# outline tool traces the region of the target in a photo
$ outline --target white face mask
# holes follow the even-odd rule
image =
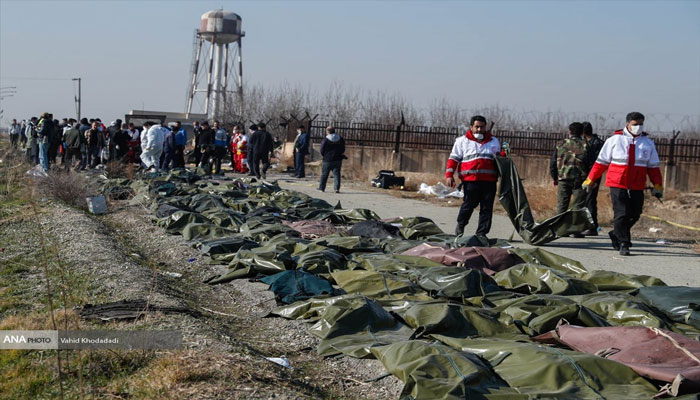
[[[474,136],[477,140],[481,140],[485,137],[484,136],[482,133],[474,133],[473,137]]]
[[[633,125],[635,126],[630,126],[630,133],[635,136],[636,136],[642,133],[642,125]]]

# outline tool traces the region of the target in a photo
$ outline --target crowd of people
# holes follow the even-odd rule
[[[83,118],[79,121],[73,118],[53,119],[52,113],[43,113],[39,118],[35,117],[19,122],[14,118],[9,128],[11,144],[13,148],[23,150],[26,157],[26,161],[32,165],[39,165],[44,172],[59,165],[68,170],[72,168],[83,170],[96,168],[107,162],[118,160],[129,161],[134,161],[140,145],[140,131],[132,124],[124,124],[118,119],[106,127],[99,118],[91,119]]]
[[[51,113],[43,113],[40,118],[33,117],[19,122],[14,118],[9,128],[11,147],[25,150],[27,162],[34,166],[38,165],[45,172],[60,165],[64,169],[82,170],[100,168],[109,162],[139,163],[143,167],[150,170],[169,170],[173,168],[184,168],[187,162],[202,168],[209,174],[222,174],[222,162],[230,157],[229,167],[235,172],[266,179],[275,145],[274,139],[263,122],[250,125],[246,133],[240,124],[234,125],[229,133],[217,120],[210,125],[208,121],[194,121],[190,150],[187,155],[188,135],[179,120],[166,125],[159,122],[147,121],[140,128],[131,123],[127,124],[118,119],[106,127],[99,118],[78,120],[71,118],[56,121]],[[335,191],[340,192],[340,170],[345,150],[344,140],[335,132],[335,128],[329,127],[320,148],[323,161],[319,190],[324,190],[328,176],[332,172],[335,179]],[[306,157],[309,153],[310,137],[304,126],[299,125],[294,143],[294,177],[304,178]]]

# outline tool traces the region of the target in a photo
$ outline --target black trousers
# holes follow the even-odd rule
[[[176,168],[185,168],[184,151],[185,146],[181,145],[176,145],[174,158],[173,161],[173,167]]]
[[[265,174],[270,166],[269,157],[268,153],[262,154],[254,154],[250,153],[248,160],[250,164],[251,174],[255,175],[257,178],[261,178],[261,173]],[[260,165],[262,161],[262,170]],[[250,162],[252,157],[252,163]]]
[[[478,226],[476,234],[485,236],[490,230],[492,223],[493,204],[496,192],[497,182],[492,181],[463,182],[464,198],[458,214],[457,221],[458,227],[463,228],[467,225],[472,214],[478,204],[480,208]]]
[[[214,162],[214,174],[218,174],[221,172],[221,168],[222,160],[226,155],[226,148],[221,146],[217,146],[214,150],[215,161]]]
[[[591,187],[586,195],[585,203],[587,208],[590,212],[594,222],[594,226],[598,229],[598,222],[597,213],[598,209],[597,204],[597,198],[600,186],[600,184],[596,183]]]
[[[644,195],[643,190],[630,190],[618,188],[610,188],[610,192],[614,215],[613,222],[614,230],[614,234],[620,242],[629,245],[631,242],[631,236],[630,231],[632,227],[639,219],[642,212],[644,201]]]
[[[294,154],[295,168],[295,175],[298,177],[305,177],[305,163],[304,165],[305,158],[305,154],[299,153],[301,152],[295,152]]]

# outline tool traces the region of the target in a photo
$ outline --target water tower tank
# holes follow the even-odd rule
[[[223,44],[235,42],[242,36],[242,18],[235,13],[222,10],[213,10],[202,15],[200,33],[205,40],[218,44]]]

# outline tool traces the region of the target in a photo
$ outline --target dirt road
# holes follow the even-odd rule
[[[600,269],[626,273],[657,276],[669,285],[700,286],[700,255],[686,244],[658,244],[653,241],[645,241],[633,239],[632,256],[623,258],[611,247],[607,232],[611,227],[603,227],[601,236],[580,239],[572,238],[562,238],[543,246],[548,251],[580,261],[589,270],[596,270]],[[332,204],[340,201],[344,208],[366,208],[374,210],[381,218],[421,216],[430,218],[447,233],[453,233],[458,209],[454,207],[445,207],[424,201],[399,198],[363,188],[361,185],[343,182],[340,195],[332,192],[332,178],[325,193],[316,190],[318,178],[292,179],[285,175],[271,175],[269,179],[278,179],[281,187],[298,191],[327,201]],[[493,225],[489,237],[507,239],[513,235],[512,244],[517,247],[533,247],[524,243],[506,216],[494,214]],[[477,210],[464,232],[475,232],[477,223]],[[458,198],[453,202],[462,202]]]

